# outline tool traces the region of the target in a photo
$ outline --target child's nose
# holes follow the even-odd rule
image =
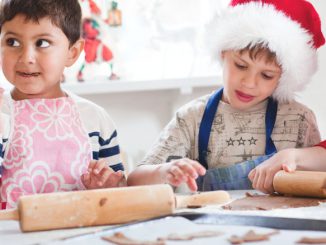
[[[26,47],[24,49],[23,47],[19,58],[19,62],[21,62],[27,64],[31,64],[35,63],[35,53],[33,49],[34,48]]]
[[[244,86],[248,88],[255,88],[257,84],[257,78],[255,74],[249,74],[243,78],[242,81],[243,86]]]

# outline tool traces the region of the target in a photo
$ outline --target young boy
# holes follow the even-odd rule
[[[191,102],[178,110],[175,117],[167,126],[154,146],[144,159],[141,166],[137,167],[128,178],[128,185],[163,183],[168,183],[176,187],[185,181],[190,189],[204,191],[218,189],[251,189],[251,183],[247,176],[250,171],[277,151],[288,148],[312,146],[321,140],[313,112],[293,99],[295,92],[301,90],[316,70],[316,49],[325,42],[321,29],[318,15],[311,4],[303,0],[261,0],[257,1],[245,0],[233,0],[225,13],[214,22],[215,36],[210,32],[210,39],[214,48],[213,55],[220,58],[222,64],[224,88]]]
[[[282,150],[277,153],[258,166],[250,172],[248,177],[252,182],[252,186],[256,189],[266,193],[274,193],[273,183],[273,179],[276,173],[282,169],[288,172],[294,172],[295,170],[314,171],[326,171],[326,140],[316,145],[316,146],[298,149],[293,148],[287,149]]]
[[[0,200],[5,208],[16,207],[19,196],[40,193],[110,187],[115,187],[124,184],[123,168],[120,158],[116,131],[112,121],[104,109],[84,99],[63,91],[60,87],[64,68],[72,65],[76,61],[84,47],[84,41],[80,39],[81,11],[78,0],[2,0],[0,14],[0,29],[2,70],[8,81],[14,86],[10,94],[3,95],[2,121],[3,129],[1,133],[1,149],[3,161],[1,167]]]

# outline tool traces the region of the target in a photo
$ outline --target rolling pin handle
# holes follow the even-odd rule
[[[19,217],[19,213],[17,209],[10,209],[6,210],[0,211],[0,220],[15,220],[19,221],[20,220]]]
[[[230,201],[230,196],[227,191],[218,190],[220,191],[215,191],[203,192],[195,194],[189,195],[175,195],[176,199],[176,208],[186,208],[189,206],[200,206],[209,205],[224,204]]]

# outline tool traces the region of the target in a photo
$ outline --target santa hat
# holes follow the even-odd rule
[[[223,13],[213,20],[214,37],[210,33],[210,41],[214,51],[214,55],[218,54],[221,59],[221,52],[225,50],[241,50],[249,45],[262,44],[276,54],[277,62],[281,65],[282,73],[278,86],[274,92],[273,97],[281,102],[291,101],[294,97],[296,92],[301,91],[308,82],[317,69],[317,49],[325,43],[324,37],[321,31],[321,25],[319,15],[311,4],[304,0],[232,0],[229,7]]]

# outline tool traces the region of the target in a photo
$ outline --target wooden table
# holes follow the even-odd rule
[[[38,232],[24,233],[20,232],[18,222],[12,221],[0,221],[0,244],[20,244],[18,245],[30,244],[110,244],[100,238],[103,236],[111,234],[116,231],[122,231],[127,235],[133,238],[142,239],[146,237],[147,240],[154,240],[158,237],[165,236],[172,233],[186,233],[203,230],[217,230],[225,233],[221,236],[212,238],[198,239],[189,242],[167,242],[167,244],[231,244],[226,240],[232,235],[241,235],[251,229],[260,232],[267,232],[272,230],[268,228],[232,225],[207,225],[197,224],[181,217],[166,217],[166,218],[125,226],[110,226],[92,227]],[[273,217],[281,217],[319,219],[326,219],[326,205],[322,204],[316,207],[289,209],[281,209],[269,211],[238,211],[224,210],[219,206],[212,206],[196,209],[190,209],[178,210],[177,212],[189,211],[197,213],[222,214],[255,215]],[[268,242],[254,243],[257,244],[294,244],[301,236],[322,237],[326,237],[326,232],[285,230],[281,230],[279,234],[275,235]],[[230,191],[231,197],[234,199],[245,196],[245,191]],[[252,190],[248,192],[257,192]]]

